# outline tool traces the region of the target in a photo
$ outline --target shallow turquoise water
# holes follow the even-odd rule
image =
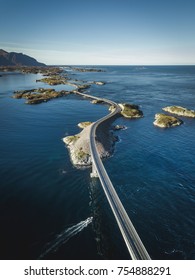
[[[98,179],[92,182],[89,175],[90,169],[79,170],[72,166],[67,149],[61,139],[65,136],[80,132],[77,124],[82,121],[93,121],[108,113],[107,106],[93,105],[87,100],[74,95],[33,106],[24,104],[24,100],[16,100],[11,98],[13,91],[23,89],[46,86],[35,82],[40,75],[8,73],[0,78],[0,206],[1,240],[2,244],[0,254],[2,259],[35,259],[39,258],[54,259],[127,259],[129,256]],[[125,207],[152,259],[194,259],[195,211],[195,177],[194,173],[195,159],[195,120],[185,118],[182,126],[169,129],[160,129],[153,126],[154,114],[160,112],[162,107],[175,104],[195,109],[195,67],[116,67],[100,67],[107,72],[92,73],[69,72],[73,79],[105,81],[107,85],[101,86],[92,85],[88,92],[97,96],[103,96],[118,102],[130,102],[140,105],[145,117],[138,120],[117,119],[114,123],[126,125],[127,129],[116,133],[120,140],[116,145],[114,155],[109,159],[104,161],[108,173]]]

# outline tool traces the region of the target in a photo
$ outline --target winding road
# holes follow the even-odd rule
[[[120,106],[116,103],[112,101],[105,99],[99,98],[86,94],[81,93],[79,92],[75,92],[78,94],[88,98],[94,99],[101,100],[110,105],[113,105],[115,109],[109,114],[95,122],[91,125],[90,136],[90,149],[91,151],[93,176],[98,175],[104,191],[117,222],[131,257],[134,260],[149,260],[151,259],[138,234],[126,212],[119,198],[109,177],[100,158],[96,145],[96,130],[99,125],[108,120],[114,117],[121,112]]]

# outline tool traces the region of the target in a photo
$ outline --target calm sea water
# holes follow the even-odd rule
[[[4,73],[0,80],[0,238],[1,242],[0,259],[128,259],[129,255],[98,179],[92,180],[90,176],[90,169],[76,169],[71,163],[68,151],[62,140],[63,136],[77,134],[80,130],[76,125],[82,121],[94,121],[108,113],[107,106],[91,104],[88,100],[73,95],[37,105],[26,105],[23,100],[11,99],[14,90],[26,89],[49,86],[35,81],[41,75],[12,73]],[[106,72],[85,73],[69,71],[70,77],[86,81],[106,81],[104,86],[92,85],[88,92],[93,95],[100,96],[119,102],[128,102],[138,104],[144,112],[144,118],[136,120],[118,119],[114,123],[125,125],[128,129],[116,132],[120,140],[116,145],[114,155],[103,162],[120,198],[152,259],[195,259],[195,171],[195,119],[183,118],[183,126],[167,129],[161,129],[153,126],[154,114],[162,111],[162,107],[170,105],[181,105],[195,110],[195,67],[171,66],[167,67],[97,66]],[[57,90],[66,86],[55,86]]]

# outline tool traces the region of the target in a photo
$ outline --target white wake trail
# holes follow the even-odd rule
[[[39,257],[39,259],[41,259],[46,255],[51,252],[55,252],[62,244],[64,244],[71,238],[80,232],[92,222],[93,218],[94,217],[88,217],[86,220],[82,221],[81,222],[66,229],[56,236],[56,238],[48,244],[47,248]]]

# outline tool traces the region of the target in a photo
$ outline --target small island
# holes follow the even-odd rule
[[[176,115],[181,116],[195,118],[195,111],[193,110],[188,109],[184,107],[178,106],[168,106],[164,108],[163,109],[163,110]]]
[[[36,82],[43,82],[48,84],[51,85],[67,84],[68,80],[68,78],[67,77],[63,77],[59,75],[47,75],[50,77],[41,78],[43,79],[36,80]]]
[[[63,90],[59,91],[55,91],[55,89],[48,88],[40,88],[36,89],[24,90],[19,91],[15,91],[13,96],[12,97],[16,99],[20,99],[23,98],[27,100],[25,103],[28,104],[38,104],[44,102],[46,102],[52,99],[64,96],[66,96],[72,93],[72,91],[67,91]]]
[[[119,105],[121,108],[122,109],[121,114],[122,115],[126,118],[139,118],[143,117],[143,112],[140,110],[138,105],[123,103],[124,104],[119,104]]]
[[[159,127],[164,128],[172,127],[180,125],[183,123],[182,120],[179,119],[175,117],[160,113],[159,113],[155,115],[155,121],[153,123],[154,125]]]
[[[86,68],[72,67],[72,70],[79,72],[105,72],[105,71],[101,69],[91,68]]]
[[[83,130],[79,133],[75,135],[71,136],[67,136],[62,139],[63,141],[67,146],[69,150],[71,159],[73,164],[78,167],[81,166],[90,166],[92,162],[91,158],[90,145],[89,147],[90,131],[92,123],[88,122],[84,122],[78,124],[79,127],[83,127]],[[102,131],[104,132],[99,133],[97,139],[96,138],[96,143],[99,154],[101,158],[106,158],[110,156],[111,156],[114,142],[117,141],[117,138],[113,136],[114,135],[110,132]]]

